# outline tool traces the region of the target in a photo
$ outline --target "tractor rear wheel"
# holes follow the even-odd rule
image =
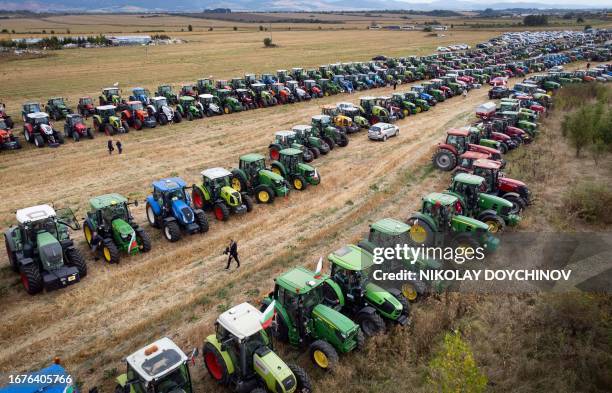
[[[295,364],[288,364],[289,369],[291,370],[294,375],[296,379],[296,392],[303,393],[308,393],[312,392],[312,384],[308,374],[304,369],[299,366]]]
[[[75,131],[73,131],[72,134],[72,139],[75,141],[73,142],[78,142],[80,139],[79,133]]]
[[[357,343],[357,350],[363,350],[365,347],[366,342],[366,338],[362,330],[360,328],[359,330],[356,337]]]
[[[228,208],[226,204],[222,202],[216,202],[213,208],[213,212],[215,216],[216,219],[220,221],[226,221],[229,217],[230,213]]]
[[[426,246],[433,244],[435,235],[433,229],[427,222],[416,217],[411,217],[405,222],[411,226],[409,233],[410,242],[417,247],[421,245]]]
[[[121,123],[125,133],[129,133],[129,124],[125,121],[124,121]],[[118,131],[113,128],[113,133],[117,132]]]
[[[200,232],[200,233],[204,233],[208,231],[209,227],[208,219],[207,218],[203,210],[197,210],[195,213],[195,220],[196,224],[198,224]]]
[[[87,129],[86,133],[88,138],[90,139],[94,139],[94,135],[91,129],[92,128],[87,128]]]
[[[305,179],[301,176],[298,175],[293,178],[292,183],[293,186],[296,190],[301,191],[305,190],[308,186],[308,184]]]
[[[194,185],[192,189],[192,200],[195,208],[200,209],[204,209],[205,203],[205,197],[203,192],[198,186]]]
[[[502,154],[506,154],[507,153],[509,149],[507,144],[503,142],[500,143],[500,147],[499,149]]]
[[[348,137],[343,133],[341,133],[339,137],[338,146],[342,147],[346,147],[348,145],[349,141]]]
[[[256,187],[255,191],[256,197],[258,203],[272,203],[274,200],[275,195],[274,192],[269,186],[265,185],[261,185],[257,187]]]
[[[168,122],[168,117],[164,114],[163,113],[159,115],[158,120],[161,126],[162,125],[166,125]]]
[[[28,294],[34,295],[42,291],[43,287],[43,283],[39,267],[36,263],[31,263],[21,267],[21,271],[20,273],[22,282]]]
[[[11,267],[14,272],[19,272],[19,267],[17,263],[17,258],[15,254],[10,248],[9,241],[8,243],[8,239],[5,235],[5,244],[7,253]]]
[[[86,221],[83,226],[83,230],[85,239],[87,243],[90,248],[92,247],[93,235],[94,231]]]
[[[69,248],[65,250],[65,254],[67,261],[67,265],[76,267],[79,274],[79,278],[83,278],[87,276],[87,266],[84,258],[77,248]]]
[[[148,219],[149,224],[155,228],[159,228],[160,226],[159,217],[155,214],[153,209],[151,205],[147,202],[145,207],[146,211],[147,221]]]
[[[175,111],[173,117],[173,122],[178,123],[176,124],[181,123],[183,117],[179,111]]]
[[[273,160],[278,160],[280,157],[280,151],[278,147],[276,146],[272,146],[274,147],[270,147],[269,151],[270,159]]]
[[[363,332],[367,337],[371,337],[378,334],[384,332],[385,328],[385,323],[381,316],[377,312],[372,313],[362,312],[357,315],[357,321]]]
[[[109,238],[105,238],[102,242],[102,253],[104,260],[108,263],[120,263],[120,253],[118,249],[113,240]]]
[[[315,159],[319,158],[320,154],[320,152],[318,148],[314,147],[313,146],[310,150],[314,158]]]
[[[138,229],[135,229],[137,239],[140,240],[139,244],[139,248],[141,252],[148,252],[151,250],[152,246],[151,240],[149,235],[148,234],[145,230],[141,228],[136,228]]]
[[[229,375],[227,370],[227,366],[224,359],[217,349],[210,343],[205,343],[202,351],[203,355],[204,361],[205,366],[210,376],[217,382],[222,385],[227,385],[229,382]]]
[[[26,128],[24,126],[24,140],[27,142],[31,142],[31,138],[30,134]]]
[[[34,145],[39,148],[43,148],[45,146],[45,142],[42,136],[40,135],[35,135],[34,138]]]
[[[107,123],[106,125],[105,123],[104,130],[105,134],[108,136],[115,134],[115,130],[113,126],[111,124]]]
[[[247,186],[248,184],[247,180],[240,170],[233,170],[232,173],[231,185],[233,189],[239,192],[242,192],[248,190]]]
[[[489,232],[494,234],[499,233],[504,231],[505,227],[505,223],[503,219],[497,215],[489,214],[479,218],[479,220],[488,225]]]
[[[329,147],[329,150],[333,150],[334,146],[335,148],[335,143],[330,137],[326,136],[322,137],[322,139]]]
[[[451,151],[444,149],[438,149],[433,157],[433,165],[437,168],[444,171],[449,171],[456,167],[457,162],[457,158]]]
[[[508,193],[502,196],[502,198],[512,203],[512,207],[509,213],[514,214],[518,214],[526,207],[526,203],[524,199],[522,197],[515,193]]]
[[[179,224],[175,221],[169,221],[164,224],[163,232],[164,236],[168,241],[173,242],[180,240],[181,236],[181,230]]]
[[[56,131],[55,136],[57,140],[60,144],[64,144],[65,140],[64,141],[64,137],[62,133],[57,132]]]
[[[310,355],[311,359],[315,365],[326,371],[333,370],[337,364],[339,360],[337,352],[331,344],[325,341],[321,340],[316,340],[310,345],[309,350]]]
[[[143,128],[143,124],[140,119],[134,119],[133,124],[135,130],[141,130]]]
[[[187,118],[189,121],[193,121],[194,119],[194,117],[192,113],[190,112],[192,111],[188,111],[187,114]]]
[[[253,210],[254,204],[253,200],[248,194],[244,193],[242,193],[241,196],[243,201],[246,206],[247,210],[247,212],[251,212]]]

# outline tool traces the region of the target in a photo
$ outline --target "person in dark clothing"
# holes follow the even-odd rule
[[[113,141],[109,139],[107,143],[107,149],[108,147],[109,156],[114,151],[113,142]]]
[[[396,90],[397,86],[397,80],[394,80],[393,83],[393,90]]]
[[[230,239],[230,244],[226,248],[224,252],[224,254],[228,254],[228,259],[227,264],[225,270],[228,270],[230,266],[232,259],[236,260],[237,268],[241,267],[240,266],[240,262],[239,260],[237,242],[232,239]]]
[[[118,140],[117,139],[116,144],[118,150],[118,154],[122,154],[123,149],[122,148],[122,144],[120,140]]]
[[[586,66],[587,69],[590,69],[590,65],[591,65],[589,61]]]

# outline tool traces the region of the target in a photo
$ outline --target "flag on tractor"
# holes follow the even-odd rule
[[[261,322],[262,328],[267,329],[271,325],[274,319],[275,315],[275,301],[272,301],[264,311],[262,317]]]

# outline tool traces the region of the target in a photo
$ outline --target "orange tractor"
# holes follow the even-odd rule
[[[137,130],[140,130],[144,127],[150,128],[154,128],[157,124],[156,119],[152,116],[150,116],[148,111],[144,109],[144,107],[141,101],[127,101],[125,109],[121,111],[121,115],[122,121],[125,121],[130,126]]]

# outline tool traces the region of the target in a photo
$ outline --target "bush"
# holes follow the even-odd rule
[[[484,392],[487,384],[487,377],[478,369],[471,350],[468,345],[461,337],[459,332],[445,334],[444,343],[442,349],[437,352],[429,364],[429,372],[428,381],[432,386],[434,391],[443,393],[460,392],[468,392],[473,393]]]
[[[270,37],[265,37],[263,41],[265,47],[274,47],[275,45]]]
[[[189,32],[192,32],[193,31],[193,27],[190,23],[188,26],[189,27],[187,27]]]
[[[543,26],[548,25],[548,17],[545,15],[526,15],[523,20],[523,24],[526,26]]]
[[[599,223],[607,225],[612,224],[612,187],[606,184],[588,183],[583,182],[572,187],[564,196],[564,202],[567,212],[589,223]]]

